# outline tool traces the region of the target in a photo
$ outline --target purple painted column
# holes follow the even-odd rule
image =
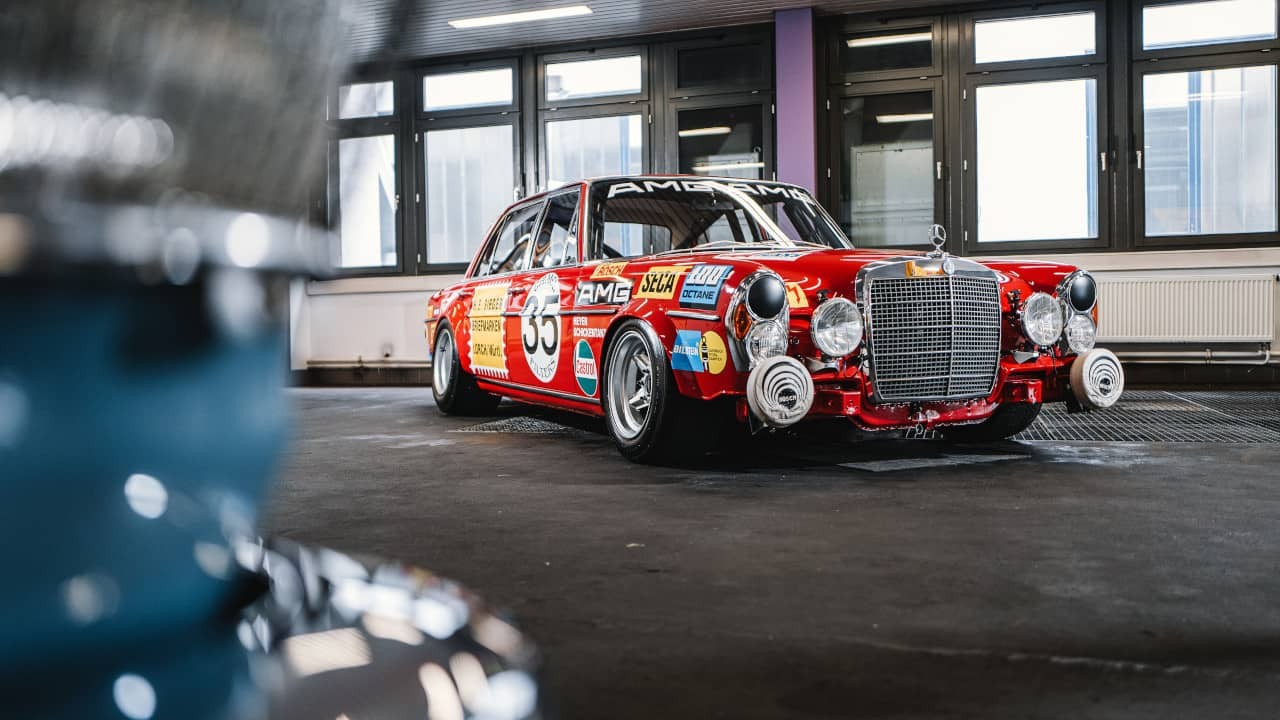
[[[813,16],[812,8],[775,11],[777,178],[781,181],[797,184],[815,193],[817,180],[816,163],[816,94]]]

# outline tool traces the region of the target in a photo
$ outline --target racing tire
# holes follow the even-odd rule
[[[1000,405],[990,417],[979,423],[975,424],[941,428],[940,433],[945,439],[958,442],[992,442],[1007,439],[1025,430],[1035,421],[1041,410],[1041,404],[1017,403]]]
[[[438,408],[447,415],[468,416],[493,414],[501,400],[500,396],[490,394],[479,389],[473,376],[463,371],[459,360],[455,338],[451,328],[443,324],[437,331],[433,352],[432,373],[432,394]]]
[[[629,320],[622,325],[610,340],[601,374],[602,386],[601,394],[606,426],[620,453],[629,460],[643,464],[679,463],[692,459],[718,442],[712,404],[685,397],[678,390],[662,342],[648,325],[638,320]]]

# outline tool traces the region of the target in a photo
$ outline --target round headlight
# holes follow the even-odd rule
[[[855,303],[845,298],[834,298],[819,305],[813,314],[811,322],[811,337],[816,347],[827,356],[842,357],[855,351],[862,340],[863,324],[861,316]]]
[[[1095,279],[1085,271],[1078,271],[1065,289],[1066,298],[1071,307],[1077,311],[1082,313],[1090,311],[1095,305],[1097,292]]]
[[[1087,315],[1076,314],[1066,324],[1065,334],[1070,350],[1077,354],[1083,353],[1093,348],[1096,341],[1096,328],[1091,317]]]
[[[1026,337],[1038,346],[1049,346],[1056,342],[1063,332],[1063,315],[1061,306],[1050,294],[1037,292],[1029,296],[1024,303],[1022,310],[1022,325]]]
[[[743,342],[749,358],[753,365],[770,357],[785,355],[787,346],[787,333],[778,322],[758,322],[749,330]]]
[[[780,279],[770,273],[757,276],[750,286],[747,293],[746,304],[758,319],[771,319],[777,317],[787,305],[786,287]]]

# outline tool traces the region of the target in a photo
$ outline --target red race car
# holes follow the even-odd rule
[[[432,295],[427,306],[426,335],[433,352],[433,393],[439,409],[450,414],[490,414],[502,396],[602,417],[623,456],[638,461],[670,460],[712,446],[715,432],[734,420],[753,430],[787,427],[807,418],[845,417],[865,430],[935,428],[948,438],[977,441],[1007,438],[1030,426],[1045,402],[1066,402],[1074,411],[1114,405],[1123,390],[1123,371],[1114,353],[1095,347],[1097,285],[1089,273],[1069,266],[1038,262],[979,262],[946,254],[941,226],[930,231],[936,250],[928,254],[856,249],[811,195],[802,188],[780,183],[670,176],[600,178],[563,187],[517,202],[494,225],[462,282]]]

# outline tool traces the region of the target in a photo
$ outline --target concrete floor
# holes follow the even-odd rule
[[[546,654],[547,694],[561,718],[690,718],[968,717],[981,718],[1275,718],[1280,706],[1280,453],[1277,443],[1100,443],[1045,441],[962,448],[928,440],[847,441],[834,435],[762,442],[746,457],[712,459],[691,470],[646,468],[621,460],[597,421],[516,405],[503,405],[501,417],[530,417],[525,433],[457,432],[486,421],[441,417],[424,388],[293,390],[299,408],[298,437],[267,519],[268,529],[306,542],[399,558],[456,578],[512,612]]]

